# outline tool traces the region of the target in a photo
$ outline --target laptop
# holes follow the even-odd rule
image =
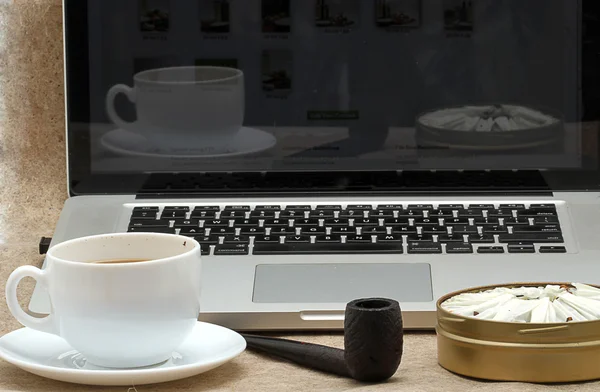
[[[69,194],[50,246],[78,237],[117,232],[155,232],[177,234],[196,239],[202,245],[203,287],[200,320],[239,330],[334,330],[342,328],[346,303],[357,298],[384,297],[400,301],[406,329],[432,329],[435,325],[436,301],[443,295],[467,288],[516,282],[598,282],[600,271],[600,193],[598,123],[600,111],[599,2],[566,0],[439,0],[374,1],[344,0],[64,0],[65,71]],[[51,306],[43,287],[37,286],[30,303],[30,311],[45,314]]]

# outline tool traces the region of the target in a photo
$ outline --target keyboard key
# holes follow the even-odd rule
[[[317,219],[334,218],[335,216],[334,210],[315,210],[310,212],[309,217],[315,219]]]
[[[317,236],[315,242],[318,243],[341,243],[341,236],[337,235],[329,235],[327,236]]]
[[[257,235],[254,240],[254,244],[261,243],[280,243],[280,237],[278,236],[273,236]]]
[[[248,227],[259,227],[260,221],[259,219],[242,219],[238,218],[233,220],[233,227],[239,228]]]
[[[326,228],[322,227],[303,227],[301,231],[303,233],[301,234],[312,235],[325,235],[326,233]]]
[[[324,224],[325,227],[348,227],[349,225],[349,220],[347,219],[342,219],[338,218],[336,219],[325,219]]]
[[[129,227],[169,227],[170,225],[170,221],[166,220],[147,219],[143,219],[139,220],[135,219],[137,220],[131,220],[129,224]]]
[[[319,220],[317,219],[310,218],[308,219],[295,219],[294,222],[294,227],[306,228],[307,227],[318,227],[319,225]]]
[[[188,220],[181,220],[175,221],[174,226],[174,227],[178,228],[189,227],[199,227],[199,220],[197,219],[192,219]]]
[[[495,226],[499,225],[499,221],[498,218],[475,218],[474,221],[474,225],[477,226]]]
[[[394,227],[409,226],[409,219],[405,218],[386,218],[388,219],[384,219],[384,226],[389,227]]]
[[[387,234],[387,229],[384,227],[376,226],[378,227],[363,227],[361,230],[361,234],[364,235],[374,235]]]
[[[152,219],[156,220],[157,215],[157,211],[134,211],[132,214],[131,219],[142,220],[142,219],[147,220],[152,220]]]
[[[437,241],[441,243],[456,242],[464,242],[464,235],[456,234],[451,235],[445,234],[440,234],[442,235],[438,235],[438,237]]]
[[[438,254],[442,253],[442,247],[440,243],[428,242],[408,242],[408,254]]]
[[[218,236],[234,235],[236,230],[236,229],[231,227],[216,227],[210,229],[210,235],[220,235]],[[250,228],[246,230],[252,230],[252,228]]]
[[[210,245],[215,245],[219,243],[219,237],[214,235],[209,235],[211,236],[197,236],[193,238],[201,244]]]
[[[360,219],[354,219],[354,227],[359,227],[378,226],[379,224],[379,220],[375,218],[364,218]]]
[[[214,219],[216,216],[217,211],[194,210],[191,215],[192,220],[193,219]]]
[[[275,235],[284,236],[297,234],[295,228],[287,227],[274,227],[270,229],[270,235]],[[310,228],[313,229],[322,230],[322,234],[326,234],[325,229],[323,228]],[[309,233],[305,230],[302,234],[307,234]],[[306,229],[309,230],[311,229]]]
[[[341,211],[342,209],[343,208],[339,205],[318,205],[316,208],[316,210],[330,210]]]
[[[218,206],[197,206],[194,208],[194,212],[199,211],[197,212],[204,211],[220,212],[220,207]]]
[[[253,255],[262,255],[309,254],[399,254],[403,253],[403,247],[401,243],[378,244],[374,243],[321,243],[317,244],[258,244],[254,246]]]
[[[445,218],[444,221],[444,225],[447,226],[467,225],[471,224],[470,223],[468,218]]]
[[[543,224],[548,224],[559,223],[559,220],[557,216],[544,216],[542,217],[535,217],[533,221],[534,225]]]
[[[171,220],[179,218],[186,218],[187,214],[187,211],[183,210],[173,210],[171,211],[163,211],[161,215],[161,219],[171,219]]]
[[[351,235],[346,238],[346,243],[371,243],[372,239],[370,235]]]
[[[260,206],[256,206],[254,210],[257,211],[265,210],[272,211],[281,211],[281,206],[277,205],[258,205]]]
[[[513,227],[513,234],[520,233],[538,233],[542,232],[549,233],[560,233],[561,231],[560,225],[554,224],[545,224],[547,225],[525,226],[517,226]]]
[[[508,252],[511,253],[535,253],[535,248],[533,244],[509,244],[508,247]]]
[[[285,211],[298,211],[296,212],[303,211],[308,211],[312,210],[312,207],[309,205],[288,205],[290,206],[286,206]]]
[[[504,225],[507,226],[526,226],[530,225],[529,219],[525,218],[505,218],[504,221]]]
[[[472,204],[468,206],[468,209],[475,210],[491,210],[495,209],[495,206],[492,204]]]
[[[433,226],[439,226],[439,219],[435,218],[418,218],[414,219],[414,226],[420,227]]]
[[[264,235],[266,232],[264,228],[258,227],[242,227],[240,230],[240,234],[243,235],[253,236],[258,235]],[[232,233],[230,234],[234,234],[236,233]]]
[[[246,217],[246,213],[247,212],[243,211],[231,210],[233,211],[223,211],[220,215],[220,219],[229,219],[244,218]]]
[[[415,242],[433,242],[433,237],[432,235],[424,234],[418,235],[420,234],[412,234],[407,236],[407,239],[408,243]]]
[[[539,248],[539,252],[542,253],[566,253],[567,251],[565,247],[563,246],[542,246]]]
[[[483,229],[483,233],[492,234],[501,234],[508,233],[508,228],[504,226],[498,225],[494,225],[490,226],[484,226]]]
[[[377,208],[379,210],[386,210],[399,211],[403,210],[403,206],[401,205],[397,205],[390,204],[386,205],[378,205]]]
[[[505,234],[501,234],[499,237],[499,241],[502,243],[523,242],[534,243],[560,243],[564,242],[562,234],[552,233],[537,233],[527,233]]]
[[[532,209],[549,209],[556,210],[556,206],[553,204],[531,204],[529,208]]]
[[[412,234],[416,235],[417,233],[417,228],[413,226],[400,226],[398,227],[393,227],[392,230],[392,234],[405,235],[412,235]]]
[[[159,207],[153,206],[145,206],[143,207],[135,207],[133,210],[133,212],[146,211],[158,212],[159,211]]]
[[[311,238],[310,236],[302,235],[292,235],[290,236],[286,236],[285,239],[285,243],[309,243],[311,242]],[[264,242],[266,241],[261,241]],[[272,242],[274,241],[269,241]]]
[[[475,209],[462,209],[464,210],[459,210],[457,211],[458,217],[474,218],[483,217],[483,210]]]
[[[378,243],[401,243],[404,241],[403,240],[402,236],[398,235],[378,235],[376,239],[377,244]]]
[[[423,234],[431,234],[436,235],[447,234],[448,232],[447,228],[446,227],[438,226],[424,226],[421,232]]]
[[[504,210],[500,209],[501,210],[491,210],[487,212],[488,219],[489,218],[511,218],[514,216],[513,215],[512,211],[508,210]]]
[[[467,243],[454,242],[450,242],[446,244],[446,253],[449,254],[468,254],[473,253],[473,248],[471,244]]]
[[[188,212],[190,211],[190,208],[187,206],[166,206],[168,207],[164,207],[163,212],[181,211]]]
[[[478,247],[477,252],[481,254],[499,254],[504,253],[504,248],[500,246],[486,247],[480,247],[482,246]]]
[[[423,217],[423,210],[404,210],[398,212],[398,218],[416,218]]]
[[[250,218],[255,219],[265,219],[274,218],[276,215],[276,211],[272,210],[264,210],[260,211],[252,211],[250,214]]]
[[[451,210],[444,210],[440,209],[438,210],[433,210],[429,212],[428,217],[433,218],[453,218],[453,211]]]
[[[225,236],[223,244],[236,244],[240,243],[241,244],[249,244],[250,240],[248,236],[242,235],[227,235],[229,236]]]
[[[216,220],[205,220],[204,223],[203,227],[206,228],[228,227],[229,227],[229,220],[222,219],[218,219]]]
[[[358,228],[345,226],[346,227],[334,227],[336,226],[332,227],[330,233],[333,234],[344,235],[355,234],[357,233],[357,229]]]
[[[474,234],[478,233],[477,228],[476,226],[470,225],[458,225],[456,226],[452,226],[452,233],[457,234]]]
[[[349,210],[364,210],[362,211],[368,210],[372,210],[374,206],[370,205],[348,205],[347,208]]]
[[[518,210],[525,209],[525,205],[523,204],[501,204],[500,207],[500,209],[513,210]]]
[[[558,214],[557,213],[555,209],[539,208],[536,209],[530,209],[522,210],[518,211],[518,216],[523,217],[529,218],[530,217],[535,218],[549,216],[555,216]]]
[[[223,256],[244,255],[249,255],[249,250],[248,245],[244,244],[226,244],[222,245],[216,245],[214,253],[215,256]]]
[[[247,212],[251,211],[251,207],[249,206],[240,205],[238,206],[226,206],[224,210],[225,211],[245,211]]]
[[[495,243],[495,239],[493,235],[487,234],[480,235],[478,234],[472,234],[468,236],[468,242],[473,243]]]
[[[205,229],[204,228],[194,227],[182,227],[179,233],[180,235],[196,237],[205,233]]]
[[[440,209],[459,210],[460,210],[464,209],[464,205],[460,204],[441,204],[437,207]]]
[[[342,218],[363,218],[365,215],[365,210],[351,210],[347,209],[349,210],[344,210],[340,212],[339,217]]]
[[[200,244],[200,250],[201,256],[209,256],[211,252],[211,245],[205,244]]]
[[[160,233],[171,234],[175,234],[175,229],[173,228],[161,227],[129,227],[128,232],[139,233]]]
[[[285,210],[285,211],[280,212],[279,216],[280,218],[293,219],[300,219],[305,217],[304,211]]]
[[[387,210],[375,210],[369,212],[369,218],[376,218],[381,219],[388,218],[392,218],[395,216],[394,215],[393,211]]]
[[[266,227],[290,227],[290,221],[286,219],[266,219],[264,222],[263,226]]]
[[[408,206],[408,210],[433,210],[433,205],[431,204],[412,204]]]

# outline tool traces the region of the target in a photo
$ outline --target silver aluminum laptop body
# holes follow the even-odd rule
[[[467,153],[445,134],[431,144],[432,130],[422,121],[404,129],[390,129],[382,139],[360,151],[361,134],[373,113],[394,113],[380,98],[394,92],[373,90],[365,96],[382,103],[377,111],[360,92],[354,92],[352,105],[363,108],[354,125],[351,111],[337,110],[347,120],[311,123],[284,104],[301,104],[303,68],[295,67],[296,82],[293,93],[277,91],[280,81],[272,81],[263,93],[250,86],[248,94],[264,94],[266,109],[248,104],[267,118],[278,107],[285,112],[279,125],[261,123],[260,116],[247,115],[256,129],[277,139],[268,154],[229,156],[222,163],[218,158],[156,157],[157,150],[140,150],[135,136],[118,134],[108,123],[97,124],[106,104],[93,93],[114,83],[95,86],[93,75],[103,75],[96,62],[74,57],[81,51],[114,67],[123,59],[94,55],[91,44],[108,40],[114,35],[129,33],[148,51],[163,41],[181,37],[186,12],[178,2],[157,2],[161,17],[152,24],[135,2],[117,12],[117,1],[103,9],[100,2],[65,0],[66,84],[69,197],[60,216],[51,245],[82,236],[134,230],[165,220],[169,222],[163,229],[194,236],[189,224],[202,231],[201,237],[218,236],[218,244],[204,243],[210,254],[203,256],[203,289],[200,319],[240,330],[317,330],[342,328],[345,304],[355,298],[384,297],[399,299],[407,329],[432,329],[435,325],[436,300],[445,294],[470,287],[517,282],[572,282],[599,283],[600,269],[600,193],[598,189],[598,144],[590,146],[598,132],[596,124],[580,114],[581,102],[565,91],[584,77],[575,70],[587,60],[579,30],[571,45],[556,44],[554,55],[574,52],[577,62],[540,76],[540,83],[552,75],[561,75],[564,86],[543,94],[533,92],[528,109],[552,117],[563,109],[565,118],[542,139],[560,128],[561,142],[540,149],[504,144],[501,152],[479,144]],[[324,31],[312,25],[313,5],[309,12],[295,4],[281,9],[294,20],[291,31],[264,22],[261,39],[285,50],[308,50],[292,38],[295,31],[312,28],[326,40],[352,39],[352,34],[370,34],[376,55],[385,39],[376,34],[398,34],[398,28],[367,23],[384,10],[344,9],[348,15],[361,21],[356,28]],[[116,33],[107,27],[101,32],[83,17],[93,12],[111,20],[141,15],[141,25]],[[580,28],[583,3],[556,1],[550,12],[566,24]],[[441,60],[451,60],[454,40],[476,39],[482,30],[460,30],[448,25],[442,37],[447,47],[437,49]],[[226,10],[199,9],[231,20],[232,25],[250,28],[254,25],[233,20],[253,10],[267,16],[281,4],[237,10],[233,1]],[[216,43],[234,43],[242,37],[216,28],[199,33],[209,52]],[[31,312],[47,314],[51,305],[42,287],[37,286],[30,304]],[[332,56],[329,72],[339,78],[351,69],[350,83],[358,76],[347,60]],[[465,108],[456,89],[453,105],[429,99],[414,112],[423,113],[442,107]],[[517,28],[532,12],[516,2],[494,11],[519,16]],[[424,155],[401,154],[399,146],[420,137],[418,144],[427,144]],[[276,236],[276,243],[260,243],[259,234],[240,234],[252,218],[260,220],[255,227],[267,237]],[[444,12],[423,2],[420,29]],[[500,76],[478,74],[494,86],[486,98],[496,91],[511,99],[510,85],[501,93]],[[234,234],[214,235],[229,212],[245,208],[227,223],[226,230],[236,227]],[[334,99],[314,91],[315,107],[349,94],[336,90]],[[241,54],[240,67],[246,74],[246,84],[251,86],[254,69]],[[480,135],[471,134],[459,143],[487,143]],[[424,32],[417,27],[403,38],[418,41]],[[441,155],[429,156],[437,142],[447,146]],[[260,217],[266,206],[279,208],[273,216]],[[545,96],[555,109],[537,109]],[[218,212],[214,217],[200,215],[207,206]],[[330,112],[316,109],[307,116],[324,116]],[[345,224],[351,233],[331,234]],[[506,34],[517,27],[494,25]],[[524,77],[532,73],[515,69],[513,76]],[[235,237],[248,238],[249,245],[235,243]],[[484,19],[487,11],[483,5],[475,14]],[[427,67],[432,77],[444,72]],[[541,22],[536,31],[541,34],[547,26]],[[289,217],[290,210],[299,210],[300,216]],[[348,244],[357,251],[340,250]],[[315,252],[311,246],[331,250]],[[75,85],[85,80],[91,87]],[[448,81],[446,89],[458,88]],[[391,85],[399,80],[389,76]]]

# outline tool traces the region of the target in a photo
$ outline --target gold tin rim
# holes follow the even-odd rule
[[[437,347],[439,364],[448,371],[477,379],[542,383],[569,382],[594,380],[600,378],[600,331],[600,320],[557,323],[519,323],[482,320],[453,314],[441,308],[442,303],[452,297],[463,293],[483,291],[500,287],[538,287],[548,285],[571,285],[571,283],[539,282],[519,282],[513,283],[481,286],[457,291],[443,296],[437,302]],[[597,284],[589,286],[600,288]]]
[[[557,282],[518,282],[514,283],[480,286],[458,291],[445,295],[438,300],[436,305],[438,325],[449,333],[467,338],[510,343],[533,343],[534,339],[538,343],[560,343],[600,341],[600,320],[577,321],[557,323],[520,323],[489,320],[482,320],[471,317],[462,316],[451,313],[442,308],[441,304],[447,300],[459,294],[484,291],[500,287],[543,287],[547,285],[571,285],[571,283]],[[588,284],[593,287],[600,288],[598,285]]]

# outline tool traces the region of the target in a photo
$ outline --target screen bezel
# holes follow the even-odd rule
[[[88,13],[88,2],[80,0],[63,0],[65,64],[65,94],[67,138],[68,186],[70,196],[86,195],[133,194],[149,195],[153,192],[144,192],[144,186],[153,175],[148,173],[132,174],[93,174],[91,168],[91,143],[87,126],[81,124],[88,122],[90,117]],[[585,191],[600,190],[600,166],[593,170],[551,170],[540,172],[547,184],[547,189],[541,189],[517,182],[514,186],[502,191],[513,194],[555,191]],[[419,191],[410,187],[393,187],[383,190],[375,190],[368,187],[354,189],[350,188],[321,189],[312,184],[309,179],[302,188],[288,189],[284,186],[279,188],[270,183],[268,188],[253,186],[243,192],[246,196],[259,195],[268,195],[289,196],[320,194],[390,194],[413,194]],[[176,192],[156,192],[156,195],[169,196],[183,195],[188,196],[240,196],[240,192],[227,186],[221,188],[201,189],[180,189]],[[474,194],[489,193],[490,189],[474,183],[469,186],[462,185],[457,188],[440,187],[433,184],[427,188],[427,194]],[[346,172],[320,172],[315,178],[331,177],[333,183],[342,184],[356,173]],[[600,63],[600,53],[594,58],[590,58],[590,52],[582,51],[582,64],[587,61]],[[599,119],[595,117],[581,120],[591,122],[596,136],[600,132]],[[600,142],[594,155],[588,158],[592,161],[583,163],[586,168],[592,162],[598,166],[597,160],[600,156]],[[255,173],[241,173],[235,173],[238,179],[247,175],[250,183]],[[585,90],[594,87],[582,80],[582,96],[586,97]],[[372,176],[389,176],[390,172],[371,172]],[[593,37],[599,39],[593,43],[600,47],[600,37]],[[285,178],[280,171],[277,178]],[[172,173],[174,179],[179,173]],[[586,106],[585,101],[581,101],[581,105]],[[583,0],[582,4],[591,4]],[[161,179],[166,173],[160,173]],[[438,175],[445,175],[441,171]]]

